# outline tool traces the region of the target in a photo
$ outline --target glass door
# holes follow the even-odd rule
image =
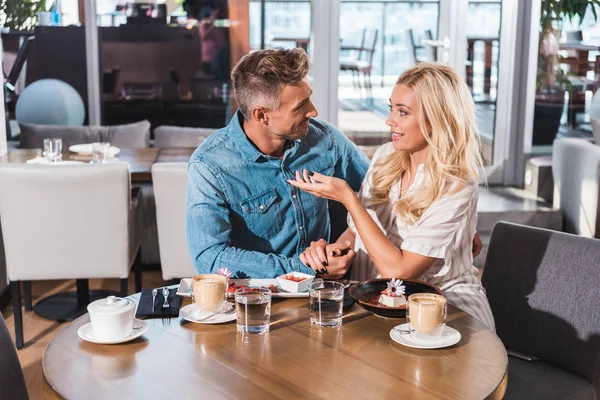
[[[388,113],[388,100],[396,80],[403,71],[421,62],[442,62],[450,65],[464,78],[471,89],[476,104],[477,122],[482,141],[482,152],[489,184],[503,183],[503,166],[508,160],[508,139],[510,123],[510,101],[512,94],[512,61],[515,52],[510,50],[516,39],[516,0],[313,0],[313,9],[323,2],[322,11],[332,13],[328,15],[320,15],[320,21],[327,19],[340,23],[337,32],[330,33],[326,43],[322,39],[314,42],[313,62],[318,68],[313,86],[329,87],[328,102],[336,107],[321,107],[321,117],[336,125],[353,141],[370,153],[378,146],[389,141],[389,130],[385,123]],[[330,59],[329,66],[320,65],[322,59]],[[311,32],[316,33],[314,17]],[[338,85],[332,90],[332,82]]]

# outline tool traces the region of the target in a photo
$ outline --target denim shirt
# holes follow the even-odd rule
[[[290,142],[282,158],[265,155],[254,146],[243,131],[241,115],[238,110],[228,126],[212,134],[192,155],[188,167],[187,217],[187,237],[190,254],[198,273],[216,273],[219,268],[228,267],[236,277],[271,278],[293,271],[314,274],[313,270],[302,263],[298,257],[312,241],[329,238],[330,226],[327,200],[316,197],[290,185],[286,180],[295,178],[295,172],[304,169],[346,180],[353,190],[358,191],[368,168],[369,161],[365,154],[335,128],[321,121],[310,119],[308,134],[302,139]]]

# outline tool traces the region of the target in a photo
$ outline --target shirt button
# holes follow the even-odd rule
[[[299,230],[303,230],[303,227],[301,226],[299,226]]]
[[[291,198],[296,199],[297,196],[295,194],[291,196],[293,197]]]
[[[261,204],[259,207],[260,210],[263,210],[264,208],[263,204],[262,206]]]

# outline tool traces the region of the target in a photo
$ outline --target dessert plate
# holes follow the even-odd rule
[[[180,317],[187,321],[195,323],[208,324],[216,324],[228,322],[233,321],[237,319],[237,315],[234,308],[232,312],[215,313],[208,311],[201,310],[197,308],[196,304],[193,303],[184,307],[180,309]]]
[[[392,318],[404,318],[406,315],[406,306],[398,307],[389,307],[377,302],[378,297],[387,286],[389,278],[381,278],[367,281],[351,286],[349,290],[351,296],[364,308],[368,311],[380,316]],[[442,295],[441,290],[433,285],[424,282],[413,280],[402,280],[405,287],[405,294],[406,298],[415,293],[433,293]]]
[[[461,334],[455,329],[446,325],[443,329],[441,335],[437,338],[433,340],[423,340],[412,337],[409,332],[410,327],[410,323],[406,323],[394,327],[390,332],[391,339],[398,343],[408,347],[420,349],[437,349],[451,346],[459,342],[461,338]]]

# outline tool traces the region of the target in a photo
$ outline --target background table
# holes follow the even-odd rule
[[[49,344],[44,355],[43,368],[46,380],[57,393],[69,399],[137,398],[141,399],[170,398],[243,399],[257,398],[388,399],[445,398],[460,399],[501,398],[505,391],[507,364],[507,354],[499,338],[473,317],[453,307],[449,308],[448,324],[461,332],[463,338],[456,346],[437,350],[422,350],[407,348],[390,340],[389,333],[391,328],[406,320],[377,317],[356,305],[345,315],[341,329],[320,328],[310,325],[306,298],[273,301],[271,332],[262,336],[237,334],[235,322],[217,325],[207,325],[160,319],[146,320],[151,327],[142,337],[126,344],[114,345],[98,345],[83,341],[77,335],[78,328],[90,320],[87,314],[67,326]]]
[[[121,148],[119,153],[115,158],[110,160],[127,162],[130,166],[131,176],[132,182],[151,182],[151,168],[154,163],[161,162],[187,162],[194,151],[194,148],[137,148],[133,149],[125,148]],[[0,163],[24,163],[28,160],[42,155],[42,149],[16,149],[11,151],[8,155],[0,156]],[[71,160],[89,162],[93,156],[89,155],[82,155],[65,151],[63,154],[63,160]]]

